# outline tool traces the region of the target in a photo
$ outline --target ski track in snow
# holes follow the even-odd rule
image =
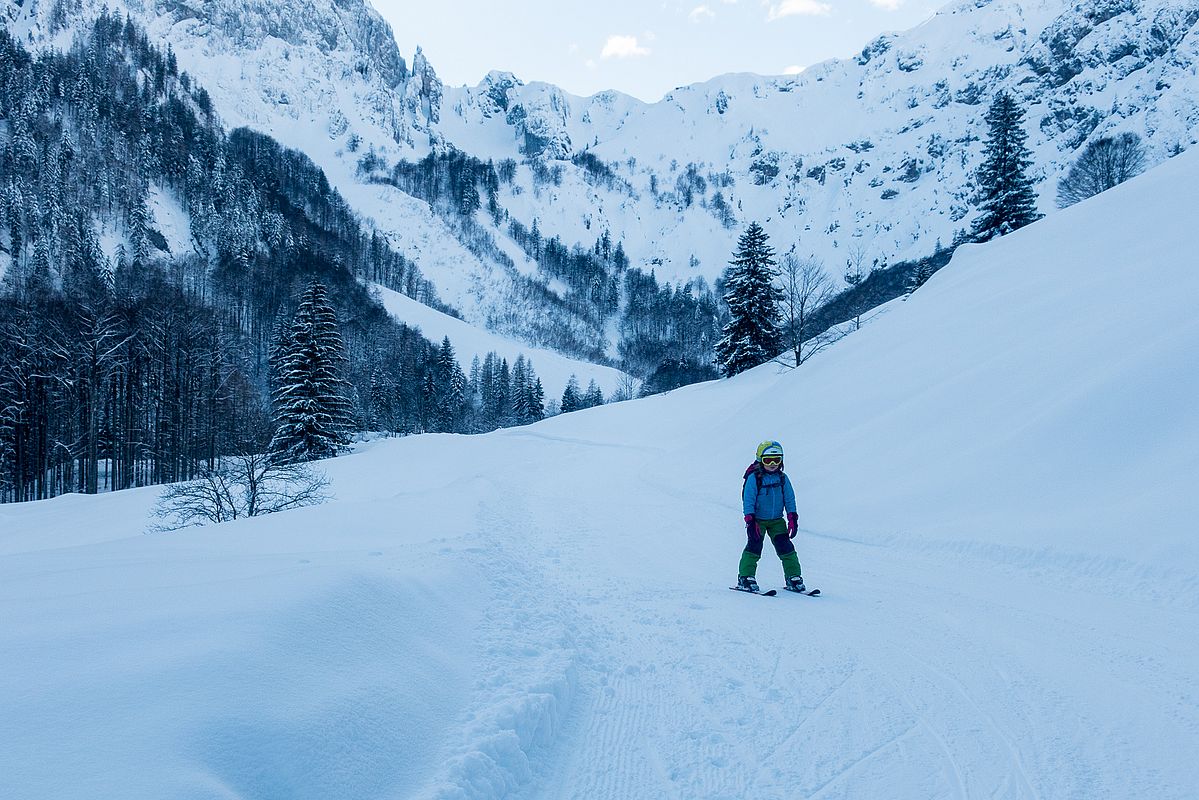
[[[1063,659],[1076,652],[1082,674],[1107,672],[1102,665],[1134,665],[1128,673],[1102,675],[1110,689],[1146,681],[1134,652],[1141,643],[1097,627],[1103,617],[1080,620],[1054,602],[1055,576],[1012,584],[1001,563],[897,543],[884,548],[816,535],[800,537],[800,551],[813,585],[824,585],[826,597],[750,598],[729,593],[697,564],[700,586],[572,568],[570,595],[588,612],[588,641],[598,646],[584,667],[572,720],[564,727],[554,768],[519,796],[542,798],[721,798],[786,796],[837,798],[870,796],[898,775],[907,797],[968,798],[1118,797],[1120,784],[1161,797],[1171,793],[1135,756],[1134,738],[1111,719],[1088,719],[1092,703],[1071,695],[1068,676],[1055,674]],[[654,524],[642,550],[636,514],[623,514],[612,530],[585,521],[613,516],[610,497],[632,497],[633,486],[616,485],[597,502],[576,494],[553,551],[572,554],[580,564],[599,563],[609,548],[638,553],[666,574],[676,526]],[[599,475],[573,475],[523,498],[538,528],[537,509],[551,508],[571,482],[588,485]],[[645,455],[629,450],[626,464],[603,459],[608,483],[646,483],[637,466]],[[740,543],[737,525],[720,521],[703,531],[723,538],[724,571],[732,572]],[[1195,685],[1182,671],[1171,670],[1143,687],[1156,705],[1172,686]],[[760,573],[764,587],[781,583],[777,561],[767,546]],[[682,506],[699,500],[684,490],[650,483]],[[1109,737],[1105,748],[1084,746],[1096,728]],[[1098,593],[1099,601],[1117,606],[1141,600]],[[995,626],[989,637],[972,635],[982,624]],[[567,442],[584,451],[596,446],[576,438]],[[587,455],[571,454],[566,462],[587,461]],[[936,663],[943,653],[955,654],[946,664]],[[1076,611],[1091,600],[1075,597]]]
[[[519,552],[527,554],[534,545],[520,534],[522,518],[528,517],[517,496],[488,491],[474,511],[475,529],[468,535],[478,543],[443,548],[441,553],[469,559],[476,564],[477,587],[487,593],[488,602],[470,643],[477,677],[464,713],[450,729],[459,733],[444,771],[431,789],[419,795],[433,800],[476,799],[514,796],[536,777],[545,754],[554,745],[577,692],[579,647],[570,619],[575,616],[563,590]]]
[[[194,797],[328,797],[353,786],[356,797],[413,797],[422,800],[800,797],[827,800],[882,796],[958,799],[1183,798],[1189,768],[1168,755],[1198,738],[1194,646],[1171,632],[1194,629],[1194,611],[1186,605],[1068,579],[1071,561],[1048,562],[1038,574],[1021,574],[1007,549],[937,548],[918,538],[872,543],[805,530],[796,540],[807,578],[824,597],[751,597],[727,591],[742,543],[734,473],[727,498],[666,479],[658,467],[670,452],[652,441],[623,449],[587,436],[532,435],[518,430],[493,435],[499,446],[480,452],[468,436],[374,443],[358,456],[331,462],[340,502],[309,513],[340,519],[350,507],[358,520],[350,540],[307,539],[289,551],[228,550],[220,531],[142,538],[157,551],[146,558],[136,538],[7,557],[8,575],[19,577],[0,602],[68,605],[127,575],[185,598],[245,593],[250,581],[287,597],[287,587],[325,575],[302,601],[260,607],[252,595],[245,606],[265,640],[234,635],[243,655],[224,651],[148,674],[144,690],[181,704],[183,749],[199,767],[184,785]],[[179,685],[213,691],[213,675],[228,674],[244,707],[232,717],[194,709]],[[385,544],[398,519],[428,506],[455,509],[424,543]],[[393,448],[423,448],[408,458],[415,470],[400,480],[371,465],[394,464]],[[29,686],[9,711],[33,713],[56,686]],[[781,569],[768,545],[758,574],[764,588],[781,585]],[[65,697],[85,716],[103,713],[104,701],[85,700],[86,683]],[[440,626],[456,651],[412,655]],[[135,621],[127,633],[135,650],[156,637]],[[263,674],[284,664],[278,685],[256,693]],[[340,665],[330,685],[311,664]],[[289,514],[258,523],[286,533]],[[1180,742],[1156,755],[1138,742]],[[151,796],[150,782],[131,785],[131,796]],[[414,718],[411,696],[432,691]],[[104,692],[117,699],[134,690],[119,683]],[[431,617],[422,628],[409,628],[409,614]],[[371,496],[377,510],[366,516],[360,503]],[[663,507],[681,510],[667,518],[650,512]],[[71,551],[98,547],[91,560]],[[470,473],[455,470],[475,453]],[[186,623],[171,638],[188,642]],[[579,491],[603,481],[604,492]],[[26,592],[44,584],[60,591]]]

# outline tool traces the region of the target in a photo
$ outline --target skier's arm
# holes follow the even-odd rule
[[[783,480],[784,503],[787,514],[787,529],[789,538],[794,539],[797,534],[798,518],[794,493],[793,488],[788,477],[784,473]]]
[[[743,490],[743,514],[747,516],[751,516],[755,514],[757,497],[757,483],[752,474],[745,479]]]

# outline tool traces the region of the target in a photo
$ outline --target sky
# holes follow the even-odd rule
[[[925,20],[948,0],[602,0],[523,0],[517,3],[500,0],[443,0],[439,3],[414,3],[409,0],[370,0],[391,25],[407,63],[420,45],[444,83],[451,86],[476,85],[491,69],[510,71],[523,81],[545,80],[581,97],[612,88],[653,103],[675,87],[700,82],[725,73],[744,72],[773,75],[795,72],[830,58],[852,56],[879,33],[909,29]]]

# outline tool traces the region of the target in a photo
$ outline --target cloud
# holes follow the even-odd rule
[[[879,8],[890,11],[897,11],[906,0],[870,0],[871,4]]]
[[[832,6],[818,0],[782,0],[782,2],[769,4],[768,20],[774,20],[789,16],[801,15],[806,16],[826,16],[832,13]],[[886,3],[894,0],[881,0]]]
[[[792,65],[784,68],[783,74],[788,75],[797,75],[803,72],[807,68],[804,66],[796,65]]]
[[[637,37],[625,35],[613,35],[608,37],[601,53],[602,59],[640,57],[649,55],[651,51],[639,44]]]
[[[688,19],[693,23],[698,23],[705,19],[710,19],[716,16],[714,11],[707,5],[701,5],[694,8],[688,15]]]

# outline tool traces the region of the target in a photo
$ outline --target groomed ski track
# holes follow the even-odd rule
[[[665,479],[648,495],[642,488],[670,450],[548,440],[530,431],[498,434],[493,449],[459,436],[377,443],[364,453],[327,464],[343,499],[316,510],[299,530],[282,515],[220,531],[127,538],[10,555],[1,562],[5,608],[20,611],[18,623],[4,626],[6,650],[30,655],[6,666],[4,786],[49,789],[48,797],[124,782],[129,796],[243,797],[696,798],[942,798],[1185,797],[1197,774],[1185,755],[1199,740],[1193,713],[1196,696],[1195,608],[1130,584],[1127,574],[1090,575],[1051,564],[1031,571],[1037,552],[980,553],[926,544],[868,544],[829,532],[803,530],[797,540],[806,572],[828,592],[822,598],[749,598],[724,588],[740,548],[737,508]],[[469,497],[452,519],[398,536],[391,513],[418,498],[442,504]],[[571,486],[604,478],[608,491],[573,494],[569,510],[554,504]],[[766,586],[781,582],[781,569],[768,550],[760,574]],[[469,479],[421,484],[420,474],[451,475],[469,462]],[[132,516],[144,492],[75,502],[121,502]],[[648,508],[664,500],[677,513],[657,518]],[[49,619],[62,607],[77,608],[71,619]]]
[[[737,516],[718,522],[704,493],[662,488],[682,514],[640,530],[636,511],[611,529],[587,523],[613,515],[607,499],[581,497],[567,518],[579,522],[572,531],[536,514],[521,517],[530,536],[526,559],[551,565],[548,589],[541,578],[530,591],[530,603],[557,605],[579,666],[558,743],[543,755],[545,771],[512,796],[539,798],[687,798],[804,797],[1018,798],[1183,796],[1189,768],[1169,741],[1196,740],[1196,730],[1179,695],[1195,699],[1195,646],[1175,634],[1195,623],[1194,609],[1172,610],[1133,588],[1049,566],[1030,577],[1020,562],[1035,563],[1038,554],[1006,552],[1001,560],[948,548],[858,543],[837,535],[804,530],[798,540],[806,571],[834,590],[817,602],[783,596],[766,601],[726,591],[722,584],[739,551]],[[616,470],[631,477],[615,496],[634,497],[644,464],[671,457],[665,450]],[[761,572],[763,587],[781,585],[781,570],[768,548]],[[547,508],[560,483],[530,497],[530,507]],[[578,442],[569,460],[586,463],[591,445]],[[593,459],[613,467],[610,454]]]

